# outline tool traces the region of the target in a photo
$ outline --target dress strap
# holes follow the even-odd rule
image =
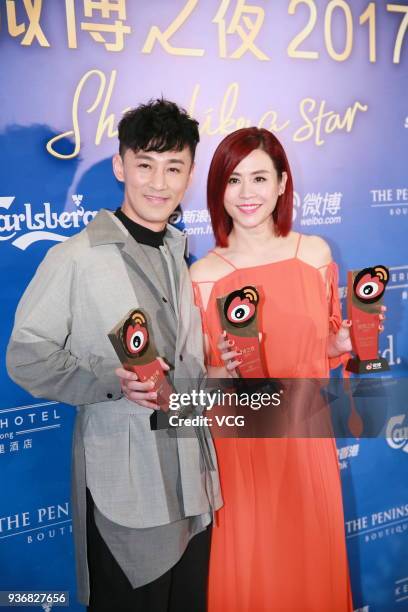
[[[317,270],[320,270],[326,268],[329,272],[330,268],[336,267],[336,265],[334,261],[332,259],[331,261],[318,267],[317,266]]]
[[[297,242],[296,249],[295,253],[294,258],[297,258],[300,244],[302,236],[302,235],[300,232],[299,235]]]
[[[237,270],[238,268],[232,264],[229,260],[214,250],[211,250],[208,252],[212,253],[217,256],[224,261],[231,267],[234,269],[232,270]]]

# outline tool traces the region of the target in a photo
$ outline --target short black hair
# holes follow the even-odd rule
[[[187,145],[190,150],[193,162],[194,160],[196,147],[199,141],[198,122],[189,116],[187,112],[175,103],[162,98],[150,101],[126,112],[118,124],[119,152],[123,157],[126,150],[130,149],[135,152],[140,150],[162,152],[173,150],[181,151]]]

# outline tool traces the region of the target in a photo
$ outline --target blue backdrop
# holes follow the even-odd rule
[[[224,135],[244,125],[264,126],[274,131],[285,145],[295,178],[294,229],[326,238],[340,267],[340,296],[345,298],[346,270],[379,264],[387,265],[392,272],[385,299],[388,309],[386,329],[381,338],[381,351],[391,365],[390,377],[405,377],[408,367],[408,253],[406,247],[408,212],[407,152],[408,110],[406,106],[408,4],[361,0],[289,0],[272,3],[265,0],[153,0],[149,1],[9,0],[0,4],[0,103],[0,267],[2,275],[2,324],[0,328],[0,355],[4,355],[17,303],[48,247],[83,229],[101,207],[114,208],[120,204],[123,192],[112,176],[110,158],[117,148],[116,125],[124,109],[162,94],[186,107],[202,124],[194,183],[173,222],[182,224],[190,237],[192,257],[200,257],[214,244],[205,203],[205,184],[209,161],[216,146]],[[72,611],[82,609],[75,601],[69,486],[70,443],[75,410],[69,406],[34,399],[8,379],[3,357],[0,364],[0,466],[3,484],[0,502],[0,590],[20,589],[70,590]],[[408,422],[405,405],[394,407],[386,438],[337,441],[344,493],[345,523],[355,607],[368,612],[408,611],[408,478]]]

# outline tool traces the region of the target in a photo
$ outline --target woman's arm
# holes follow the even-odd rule
[[[337,284],[333,287],[333,277],[328,275],[333,272],[328,268],[332,262],[331,250],[327,242],[318,236],[303,236],[301,244],[301,249],[299,254],[300,258],[318,269],[326,285],[326,292],[329,305],[331,319],[336,320],[336,325],[339,325],[341,316],[340,305],[333,292],[338,292]],[[351,351],[351,347],[350,331],[351,321],[343,320],[337,330],[330,329],[327,349],[329,358],[335,358]],[[336,310],[336,317],[333,316],[333,310]]]

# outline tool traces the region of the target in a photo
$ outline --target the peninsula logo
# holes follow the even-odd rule
[[[44,202],[42,212],[33,212],[31,203],[24,203],[24,212],[16,213],[9,213],[9,209],[15,200],[15,196],[0,197],[0,209],[4,209],[7,213],[0,214],[0,241],[11,241],[12,245],[24,251],[33,244],[42,240],[57,242],[64,242],[69,236],[58,232],[65,229],[80,228],[87,225],[94,218],[98,211],[87,211],[82,205],[83,195],[74,194],[72,198],[76,208],[71,211],[53,212],[49,202]]]
[[[404,503],[398,506],[390,507],[366,515],[358,516],[350,520],[345,521],[346,536],[347,540],[358,537],[362,537],[365,543],[370,543],[388,537],[395,535],[400,535],[408,532],[408,503]]]
[[[370,190],[371,202],[371,208],[383,209],[384,213],[386,210],[390,216],[400,217],[402,215],[408,215],[408,187],[404,186],[397,187],[385,187],[373,189]]]
[[[64,537],[71,536],[72,532],[72,522],[69,502],[64,500],[59,503],[37,507],[18,512],[14,514],[4,516],[0,516],[0,541],[9,539],[15,537],[23,539],[27,545],[32,545],[36,546],[53,539]],[[45,603],[54,603],[48,601]]]
[[[386,438],[388,445],[392,448],[397,450],[401,450],[408,453],[408,424],[404,426],[405,415],[396,415],[389,419],[386,431]]]

